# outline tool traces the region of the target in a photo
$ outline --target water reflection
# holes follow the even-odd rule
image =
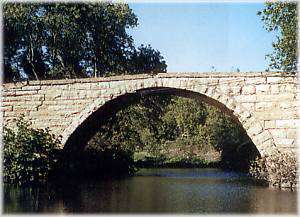
[[[254,185],[245,175],[231,172],[226,172],[216,169],[143,169],[136,176],[117,180],[87,181],[83,183],[76,183],[75,181],[67,185],[60,187],[49,187],[45,189],[20,188],[9,185],[4,185],[4,209],[5,213],[29,213],[34,212],[57,213],[287,213],[296,213],[297,202],[295,192],[282,191]]]

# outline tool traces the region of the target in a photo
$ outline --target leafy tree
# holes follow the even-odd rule
[[[298,21],[297,14],[297,2],[285,2],[277,1],[275,2],[269,2],[265,3],[265,8],[257,13],[260,15],[262,20],[265,24],[266,29],[271,32],[274,31],[278,34],[277,39],[273,44],[274,52],[266,56],[270,59],[270,63],[269,67],[272,69],[276,69],[292,73],[296,73],[297,67],[297,25]]]
[[[153,94],[142,98],[135,104],[119,111],[106,122],[88,144],[85,148],[89,150],[101,151],[112,148],[122,150],[129,150],[143,160],[145,156],[154,159],[159,159],[165,162],[183,162],[187,163],[196,162],[214,162],[219,159],[224,167],[240,168],[247,169],[248,163],[253,156],[256,156],[255,147],[243,129],[215,107],[190,99],[167,95],[157,95]]]
[[[36,4],[30,3],[6,3],[3,8],[4,14],[4,80],[7,81],[17,80],[21,78],[34,79],[53,79],[124,74],[147,73],[152,72],[165,72],[167,67],[160,53],[149,46],[142,46],[136,49],[133,44],[133,40],[126,30],[138,25],[137,18],[127,4],[104,2],[99,3],[40,3]]]
[[[58,159],[59,149],[59,141],[53,134],[49,133],[49,130],[32,129],[29,123],[22,119],[18,120],[16,131],[10,128],[4,127],[3,138],[3,165],[4,167],[3,172],[4,182],[23,184],[39,184],[45,182],[48,178],[49,173],[53,170]]]
[[[21,77],[25,70],[28,77],[37,79],[39,76],[38,71],[45,66],[40,65],[40,58],[37,57],[41,55],[41,49],[42,37],[38,36],[42,34],[40,26],[41,26],[41,21],[38,15],[38,8],[35,4],[29,5],[24,5],[13,4],[9,5],[4,5],[4,68],[8,71],[5,71],[4,76],[6,76],[4,79],[5,81],[11,78],[17,78]],[[31,14],[31,16],[27,15]]]
[[[166,70],[167,66],[165,60],[164,62],[163,57],[161,54],[158,50],[155,50],[149,45],[146,46],[142,44],[137,50],[135,49],[132,53],[130,59],[131,65],[131,69],[130,74],[135,74],[141,72],[151,72],[152,74],[156,74],[160,72],[166,72]]]

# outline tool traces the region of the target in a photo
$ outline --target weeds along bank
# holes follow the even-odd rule
[[[296,189],[298,185],[297,182],[298,177],[297,176],[297,159],[295,154],[291,152],[283,153],[278,152],[272,155],[259,158],[252,162],[249,172],[254,178],[267,182],[271,186],[281,188],[287,188]]]

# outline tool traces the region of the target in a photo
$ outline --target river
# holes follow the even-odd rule
[[[198,168],[194,169],[169,169],[162,168],[158,169],[141,169],[135,176],[119,179],[115,179],[96,181],[74,182],[59,188],[48,187],[47,190],[40,188],[22,188],[4,184],[4,213],[99,213],[153,213],[157,214],[162,213],[196,213],[200,214],[211,213],[215,214],[226,213],[246,213],[250,214],[261,213],[283,213],[296,214],[297,210],[297,196],[296,192],[286,191],[255,185],[246,175],[239,173],[207,168],[203,169]]]

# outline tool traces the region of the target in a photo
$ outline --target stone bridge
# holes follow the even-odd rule
[[[27,120],[30,120],[34,128],[49,128],[55,135],[60,135],[63,147],[70,143],[81,143],[86,141],[96,130],[100,120],[107,115],[111,115],[113,110],[118,110],[117,105],[130,102],[129,97],[133,94],[141,95],[152,93],[167,92],[201,100],[218,107],[224,112],[233,117],[238,123],[242,125],[262,156],[278,150],[283,151],[291,150],[295,152],[297,128],[300,122],[299,114],[298,114],[300,94],[297,76],[290,75],[282,75],[278,73],[263,72],[259,73],[249,72],[245,73],[164,73],[153,76],[144,74],[136,75],[117,76],[104,78],[89,78],[79,79],[34,81],[2,84],[2,107],[4,124],[13,126],[17,117],[23,114]]]

